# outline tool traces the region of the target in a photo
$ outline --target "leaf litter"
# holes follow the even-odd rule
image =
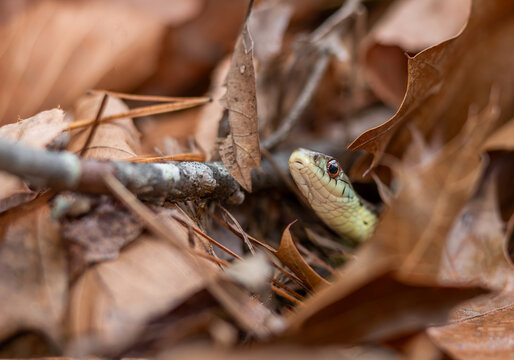
[[[463,1],[450,5],[437,0],[413,1],[396,0],[388,10],[374,2],[313,3],[269,1],[250,2],[246,19],[241,4],[229,11],[225,1],[175,2],[173,15],[164,2],[97,2],[90,8],[48,0],[39,4],[31,3],[6,12],[9,21],[0,23],[0,38],[9,39],[0,53],[0,74],[17,66],[0,88],[0,108],[5,124],[0,130],[0,138],[19,141],[42,150],[67,151],[103,161],[165,162],[221,160],[239,184],[249,192],[242,206],[216,204],[208,199],[175,203],[144,204],[111,175],[98,179],[114,196],[37,189],[10,174],[2,174],[0,229],[0,297],[2,301],[0,341],[1,356],[55,356],[223,358],[304,357],[374,359],[445,358],[468,359],[505,359],[512,355],[513,267],[512,263],[513,165],[511,40],[513,7],[507,2]],[[348,152],[343,155],[345,171],[353,165],[354,185],[365,200],[379,204],[386,198],[374,236],[357,248],[329,232],[286,184],[287,157],[298,146],[329,152],[347,147],[366,151],[359,160]],[[98,53],[98,60],[84,71],[87,43]],[[55,61],[45,74],[34,60],[46,60],[54,52]],[[66,23],[69,30],[58,47],[50,45]],[[133,101],[168,102],[133,108]],[[97,13],[107,14],[105,24],[94,26]],[[210,77],[212,98],[197,95],[207,88]],[[181,110],[177,116],[157,117],[160,112]],[[400,107],[388,121],[386,106]],[[110,89],[80,96],[91,87]],[[50,13],[62,21],[44,25]],[[27,55],[24,62],[14,62],[17,52]],[[160,97],[118,91],[161,93]],[[102,113],[98,111],[104,93],[108,98]],[[260,145],[268,148],[261,167]],[[361,25],[366,16],[371,20],[370,30]],[[360,135],[350,144],[349,129]],[[12,114],[21,114],[28,119],[16,122]],[[40,351],[29,346],[35,337]],[[29,88],[23,77],[38,85]],[[362,123],[367,113],[376,118]],[[410,53],[407,62],[398,51]],[[444,23],[438,30],[427,24]],[[384,63],[393,69],[384,75]],[[127,31],[124,40],[117,31]],[[200,105],[200,111],[185,110]]]

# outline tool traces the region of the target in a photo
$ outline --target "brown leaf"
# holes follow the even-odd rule
[[[67,123],[64,118],[64,112],[59,109],[51,109],[53,110],[44,111],[30,118],[0,127],[0,136],[15,141],[19,141],[37,148],[44,148],[51,144],[66,129]],[[0,182],[2,185],[0,188],[0,213],[27,201],[32,200],[35,195],[29,190],[23,181],[16,177],[5,173],[0,173]]]
[[[455,358],[468,360],[477,359],[484,359],[503,360],[512,359],[514,348],[513,342],[514,326],[514,306],[512,304],[503,308],[497,309],[490,312],[461,321],[456,322],[440,327],[433,327],[428,330],[428,333],[434,342]]]
[[[230,133],[221,143],[219,151],[223,162],[237,182],[248,191],[252,191],[251,172],[254,168],[260,167],[261,162],[258,130],[257,105],[255,83],[255,72],[253,62],[253,43],[246,23],[235,46],[231,64],[226,79],[227,91],[223,100],[225,107],[228,111],[228,120],[230,128]]]
[[[0,332],[0,338],[4,339],[17,331],[29,328],[42,331],[56,341],[62,336],[61,323],[66,309],[67,291],[67,278],[65,254],[59,234],[59,225],[51,216],[49,207],[46,203],[49,196],[44,196],[36,200],[6,213],[0,217],[0,301],[3,305],[0,314],[0,321],[2,325]]]
[[[122,207],[113,203],[109,198],[102,198],[97,206],[86,214],[77,218],[66,217],[62,222],[62,235],[64,239],[68,241],[70,257],[69,262],[71,270],[71,277],[74,278],[88,265],[94,263],[117,258],[121,248],[139,237],[143,229],[142,225],[129,213]],[[75,200],[70,198],[70,201],[81,201],[81,199]]]
[[[512,119],[492,134],[486,142],[483,147],[484,150],[489,151],[499,150],[512,151],[514,150],[514,119]]]
[[[439,277],[442,282],[466,282],[479,280],[487,287],[498,290],[505,289],[509,280],[514,287],[514,268],[506,257],[505,228],[499,214],[497,198],[496,177],[490,174],[482,188],[463,210],[459,218],[448,237],[443,250],[442,260]]]
[[[375,232],[374,240],[386,248],[393,249],[406,257],[399,268],[402,275],[413,281],[437,283],[436,276],[440,265],[446,238],[455,219],[471,195],[484,168],[480,158],[480,148],[495,125],[499,116],[497,104],[492,103],[480,114],[470,118],[461,133],[442,149],[429,152],[420,152],[422,158],[417,160],[405,157],[415,164],[405,164],[397,168],[401,190],[389,209],[384,213],[382,219]]]
[[[248,25],[255,43],[255,53],[256,57],[260,62],[264,62],[268,61],[279,53],[282,47],[282,40],[292,15],[293,9],[292,4],[272,1],[267,1],[259,4],[253,11],[248,21]]]
[[[101,263],[90,268],[80,277],[71,289],[69,327],[72,339],[72,350],[81,353],[92,353],[107,349],[115,350],[125,346],[133,340],[145,323],[155,316],[173,308],[190,295],[203,287],[204,281],[185,254],[164,241],[148,235],[143,235],[124,250],[116,260]],[[181,236],[180,241],[187,245],[190,232],[174,219],[170,218]],[[217,269],[212,263],[198,259],[198,263],[206,272],[215,273]],[[177,216],[184,217],[180,213],[174,210]]]
[[[98,127],[86,153],[84,157],[109,160],[121,160],[133,157],[141,154],[140,135],[133,123],[132,119],[124,118],[110,122],[102,122]],[[102,95],[88,95],[79,99],[76,105],[75,115],[75,119],[84,119],[95,118],[102,99]],[[77,129],[71,132],[71,140],[67,150],[78,153],[80,152],[88,138],[91,128],[87,127],[82,129]],[[128,107],[121,100],[110,96],[107,101],[103,114],[105,116],[127,111]]]
[[[218,133],[218,128],[223,114],[224,108],[219,100],[223,97],[226,91],[223,87],[224,81],[228,72],[230,64],[230,59],[226,58],[220,62],[212,74],[211,87],[209,93],[214,101],[210,102],[201,108],[195,132],[195,140],[211,159],[217,147]]]
[[[288,268],[311,288],[315,289],[329,284],[329,282],[316,273],[303,258],[295,245],[289,229],[294,223],[292,223],[287,226],[282,235],[279,250],[274,253]]]
[[[481,293],[481,290],[453,286],[441,287],[409,284],[398,278],[391,272],[398,259],[378,250],[374,244],[369,244],[356,255],[355,259],[342,269],[337,279],[329,286],[323,288],[306,301],[290,319],[290,325],[285,335],[287,340],[309,345],[332,344],[354,344],[364,342],[391,340],[420,330],[433,323],[444,323],[450,310],[458,303],[468,298]]]
[[[513,115],[514,89],[513,74],[511,65],[514,61],[514,52],[509,51],[514,33],[514,3],[506,1],[492,2],[485,0],[474,0],[470,18],[464,31],[457,37],[430,48],[409,59],[409,76],[407,92],[401,106],[395,116],[380,126],[369,130],[359,136],[349,147],[352,150],[364,149],[373,156],[372,166],[377,165],[385,152],[399,157],[405,150],[410,135],[407,123],[416,128],[426,137],[436,137],[446,141],[456,135],[466,120],[471,106],[481,110],[488,102],[492,86],[500,95],[501,123],[511,119]]]
[[[60,105],[66,108],[72,104],[85,90],[97,87],[121,90],[131,88],[149,75],[156,65],[160,41],[164,31],[164,25],[151,16],[135,8],[108,1],[76,2],[65,2],[52,0],[26,2],[23,10],[14,14],[10,20],[3,22],[0,28],[0,42],[2,46],[0,58],[0,123],[14,122],[18,116],[26,117],[42,109]]]
[[[422,50],[455,36],[464,25],[468,17],[471,0],[457,0],[453,1],[439,0],[402,0],[394,2],[373,28],[370,34],[364,39],[361,51],[367,78],[372,89],[380,99],[395,109],[400,105],[405,93],[407,82],[407,54],[415,54]]]

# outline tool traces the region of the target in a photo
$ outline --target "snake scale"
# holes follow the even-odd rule
[[[348,177],[342,170],[338,161],[324,154],[300,148],[294,151],[289,158],[289,167],[292,176],[300,190],[319,217],[333,230],[341,236],[355,242],[361,242],[367,239],[373,231],[378,221],[376,214],[366,205],[355,191]]]

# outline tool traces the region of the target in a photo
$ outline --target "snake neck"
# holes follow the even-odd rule
[[[374,212],[365,205],[354,189],[348,177],[342,170],[338,171],[337,175],[328,173],[327,167],[335,161],[327,155],[304,149],[297,149],[292,154],[289,160],[290,172],[298,187],[316,213],[324,222],[328,226],[341,236],[355,242],[361,242],[365,240],[372,234],[377,222],[377,218]]]

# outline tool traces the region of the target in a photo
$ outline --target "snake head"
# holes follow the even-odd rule
[[[333,158],[325,154],[301,148],[299,148],[292,153],[289,160],[289,167],[292,176],[303,195],[307,198],[313,207],[319,206],[323,203],[336,199],[341,199],[352,200],[355,196],[354,190],[347,176],[341,168],[340,164]]]

